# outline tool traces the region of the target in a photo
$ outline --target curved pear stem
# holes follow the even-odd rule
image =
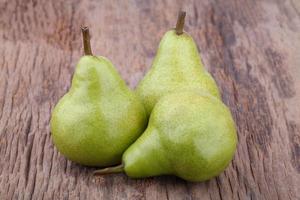
[[[81,27],[82,35],[83,39],[84,53],[86,55],[93,55],[92,53],[90,41],[90,36],[88,27],[84,26],[86,27]]]
[[[115,173],[119,173],[124,172],[124,164],[122,164],[112,167],[110,167],[102,169],[97,170],[93,172],[93,175],[97,176],[99,175],[103,175]]]
[[[185,20],[186,12],[182,11],[180,11],[178,15],[177,23],[175,28],[177,35],[181,35],[183,33],[183,29]]]

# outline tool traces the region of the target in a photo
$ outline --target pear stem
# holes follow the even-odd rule
[[[124,172],[124,164],[121,164],[113,167],[109,167],[102,169],[97,170],[92,173],[96,176],[101,175],[103,175],[115,173],[119,173]]]
[[[177,23],[176,26],[175,30],[176,30],[177,35],[181,35],[183,33],[183,29],[185,20],[186,12],[182,11],[180,11],[178,15]]]
[[[81,27],[82,35],[83,39],[84,53],[86,55],[92,55],[90,56],[94,55],[92,53],[91,47],[90,40],[89,28],[85,26],[86,27]]]

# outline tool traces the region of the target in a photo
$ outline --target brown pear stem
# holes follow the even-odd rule
[[[183,33],[183,29],[185,20],[186,12],[182,11],[180,11],[178,15],[177,23],[176,26],[175,30],[176,30],[177,35],[181,35]]]
[[[83,40],[84,52],[85,55],[92,55],[90,56],[94,55],[92,53],[90,41],[90,36],[88,27],[81,27]]]
[[[92,173],[96,176],[101,175],[103,175],[115,173],[119,173],[124,172],[124,165],[122,164],[112,167],[110,167],[102,169],[97,170]]]

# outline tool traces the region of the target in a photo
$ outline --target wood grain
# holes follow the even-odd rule
[[[271,199],[300,199],[300,52],[300,0],[195,0],[179,1],[164,0],[96,1],[62,0],[56,1],[38,0],[0,0],[0,7],[0,186],[0,199],[215,199]],[[49,128],[49,122],[51,111],[60,97],[68,90],[75,65],[82,53],[80,25],[89,25],[91,33],[93,53],[108,57],[114,64],[130,87],[134,88],[149,68],[163,33],[175,26],[179,8],[187,12],[185,29],[195,38],[207,69],[211,72],[221,89],[224,102],[230,107],[237,125],[239,141],[238,149],[232,164],[219,177],[203,183],[189,183],[173,177],[159,177],[140,180],[132,180],[121,174],[94,178],[91,173],[93,169],[80,166],[68,161],[58,153],[51,140]]]

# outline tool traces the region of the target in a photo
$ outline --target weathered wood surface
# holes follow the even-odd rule
[[[238,199],[294,199],[300,199],[300,0],[203,0],[177,1],[165,0],[95,1],[1,0],[0,7],[0,199]],[[149,68],[160,39],[164,32],[176,24],[177,11],[181,8],[187,11],[186,29],[195,39],[202,54],[204,63],[219,84],[224,102],[230,107],[238,128],[239,143],[237,152],[231,165],[219,177],[204,183],[189,183],[173,177],[160,177],[141,180],[130,180],[124,175],[116,175],[94,178],[91,173],[93,169],[80,166],[68,161],[58,153],[52,143],[49,128],[50,113],[58,99],[67,91],[75,65],[82,53],[80,25],[85,24],[91,28],[93,52],[110,58],[129,85],[133,88]]]

